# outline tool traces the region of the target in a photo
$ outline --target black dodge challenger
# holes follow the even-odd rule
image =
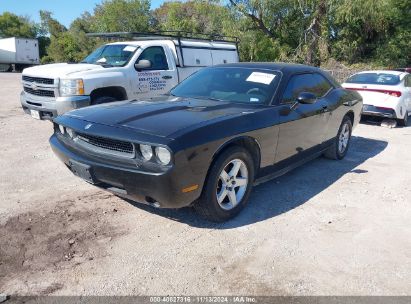
[[[164,96],[142,101],[122,101],[75,110],[57,118],[54,122],[55,131],[50,140],[53,151],[74,174],[97,186],[108,190],[120,196],[156,207],[177,208],[191,205],[203,216],[212,221],[225,221],[235,216],[247,204],[253,184],[278,176],[320,155],[333,159],[342,159],[347,152],[353,127],[359,122],[362,105],[361,96],[356,92],[343,89],[333,78],[320,69],[304,65],[265,63],[228,64],[202,69],[181,83]]]

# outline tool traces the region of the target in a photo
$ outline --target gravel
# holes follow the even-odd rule
[[[189,208],[178,210],[159,210],[123,200],[88,184],[71,174],[53,154],[47,142],[53,127],[48,121],[37,121],[24,114],[19,104],[20,74],[1,73],[0,78],[1,85],[0,108],[0,294],[15,295],[246,295],[410,295],[411,291],[411,170],[411,127],[389,129],[370,123],[361,124],[355,129],[352,144],[345,161],[333,161],[319,158],[277,179],[257,186],[252,193],[249,205],[236,219],[223,224],[212,224],[201,219]]]

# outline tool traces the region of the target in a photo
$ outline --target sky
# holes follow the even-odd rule
[[[0,14],[6,11],[19,15],[28,16],[33,22],[39,22],[39,10],[47,10],[52,12],[54,17],[61,23],[66,26],[69,26],[72,21],[81,15],[84,11],[88,11],[92,13],[96,4],[100,4],[103,0],[0,0]],[[159,7],[166,0],[151,0],[151,8],[153,9]]]

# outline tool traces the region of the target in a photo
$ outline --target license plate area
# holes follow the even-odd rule
[[[92,169],[89,165],[83,164],[73,160],[69,160],[69,167],[73,174],[81,178],[87,182],[95,185],[95,181],[93,175]]]
[[[41,119],[40,112],[36,110],[30,110],[30,113],[32,117],[39,120]]]

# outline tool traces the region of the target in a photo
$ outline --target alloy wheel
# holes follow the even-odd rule
[[[246,192],[248,184],[248,170],[245,162],[239,159],[233,159],[224,167],[220,174],[218,179],[216,193],[217,201],[221,208],[225,210],[231,210],[239,204],[243,198]]]
[[[350,136],[350,129],[348,124],[346,123],[345,123],[342,128],[338,141],[338,149],[339,153],[343,154],[347,148],[349,142]]]

